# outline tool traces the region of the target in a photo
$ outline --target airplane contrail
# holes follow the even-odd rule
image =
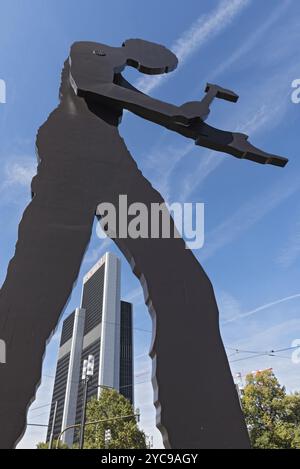
[[[238,320],[246,318],[255,314],[256,313],[277,305],[297,298],[300,298],[300,293],[298,293],[293,295],[285,297],[280,299],[266,304],[256,308],[246,313],[238,315],[223,322],[222,321],[222,325],[223,325],[234,322]]]
[[[251,3],[251,0],[222,0],[216,8],[209,13],[200,15],[198,18],[170,47],[177,57],[179,61],[179,68],[202,46],[209,40],[214,37],[230,25],[240,12]],[[169,75],[158,75],[154,76],[148,76],[139,78],[136,83],[135,86],[145,93],[149,93],[160,85],[169,78]]]

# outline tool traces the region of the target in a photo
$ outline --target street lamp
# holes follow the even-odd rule
[[[89,355],[88,357],[87,364],[87,368],[86,373],[87,377],[92,377],[94,373],[94,357],[93,355]]]
[[[86,407],[87,403],[88,385],[89,381],[92,377],[94,373],[94,356],[89,354],[88,359],[83,360],[82,375],[82,383],[84,387],[83,396],[82,413],[81,418],[80,433],[79,448],[83,450],[84,440],[85,423],[86,417]]]
[[[105,448],[108,449],[109,447],[109,445],[111,441],[112,436],[111,435],[111,431],[110,429],[106,429],[105,432],[104,438],[105,444]]]

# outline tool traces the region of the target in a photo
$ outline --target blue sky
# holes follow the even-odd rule
[[[250,135],[252,143],[266,150],[291,159],[286,169],[258,165],[196,147],[189,141],[129,114],[125,116],[120,131],[142,171],[169,201],[205,202],[205,246],[195,254],[208,273],[214,285],[220,310],[222,334],[235,375],[271,366],[289,392],[300,388],[300,364],[292,363],[290,350],[272,356],[253,356],[230,349],[261,351],[277,350],[290,347],[293,340],[300,339],[300,322],[298,310],[300,306],[299,268],[300,264],[300,164],[297,147],[299,107],[291,102],[291,82],[299,77],[300,3],[296,0],[190,0],[186,2],[160,1],[142,2],[135,0],[109,2],[97,0],[74,1],[66,0],[1,0],[0,58],[0,77],[7,83],[7,104],[0,104],[1,143],[0,148],[0,216],[1,220],[0,275],[3,282],[8,262],[13,255],[19,220],[29,200],[31,178],[35,170],[35,136],[38,128],[57,104],[61,66],[73,41],[92,40],[118,46],[126,39],[138,37],[164,44],[176,52],[180,61],[178,70],[164,78],[139,76],[136,70],[125,71],[128,79],[155,97],[177,104],[201,98],[206,81],[211,81],[233,90],[241,96],[238,104],[216,101],[207,123],[229,130],[241,130]],[[138,283],[124,260],[122,264],[122,296],[133,302],[135,313],[135,340],[136,404],[142,411],[142,426],[149,435],[153,435],[155,447],[161,447],[161,440],[155,424],[150,377],[151,363],[147,356],[151,338],[151,324]],[[28,422],[47,424],[49,407],[36,408],[50,403],[58,341],[57,332],[48,347],[44,365],[44,378],[28,416]],[[112,243],[100,241],[95,233],[83,263],[79,280],[65,313],[70,313],[79,303],[82,276],[107,249],[117,252]],[[30,427],[19,447],[32,447],[46,436],[42,428]]]

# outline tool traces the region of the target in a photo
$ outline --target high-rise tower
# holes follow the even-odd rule
[[[53,418],[55,405],[57,401],[57,410],[54,429],[54,438],[57,438],[62,429],[80,422],[82,406],[83,389],[81,383],[81,377],[83,360],[91,354],[95,359],[94,375],[89,387],[88,398],[99,395],[102,387],[110,387],[117,390],[133,403],[133,345],[132,304],[120,300],[120,261],[114,254],[106,253],[84,277],[82,293],[81,306],[65,319],[62,330],[48,430],[47,440],[49,441]],[[70,446],[77,439],[73,428],[64,433],[62,440]]]

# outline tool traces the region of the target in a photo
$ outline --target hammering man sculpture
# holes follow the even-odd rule
[[[264,152],[252,146],[245,135],[218,130],[204,123],[214,97],[236,102],[239,96],[216,85],[207,85],[205,98],[200,102],[190,102],[179,107],[156,100],[142,93],[125,80],[121,73],[128,64],[147,74],[159,74],[173,71],[178,64],[175,55],[163,46],[137,39],[126,41],[121,48],[90,42],[75,42],[63,69],[59,104],[37,134],[38,171],[32,182],[33,199],[25,211],[20,224],[15,254],[9,265],[7,275],[0,294],[0,338],[5,340],[7,347],[7,364],[0,366],[0,448],[13,448],[24,432],[27,408],[33,399],[40,380],[45,345],[55,328],[70,295],[89,241],[97,206],[102,202],[110,202],[118,209],[119,194],[127,194],[128,203],[141,202],[150,208],[151,203],[164,203],[162,197],[142,175],[119,134],[118,127],[124,109],[194,140],[199,145],[257,162],[284,166],[288,160]],[[143,287],[146,303],[153,318],[154,327],[151,354],[153,362],[153,382],[157,420],[166,448],[249,448],[249,439],[219,331],[218,311],[212,286],[207,276],[182,239],[159,237],[155,239],[114,239],[117,245],[127,259]]]

